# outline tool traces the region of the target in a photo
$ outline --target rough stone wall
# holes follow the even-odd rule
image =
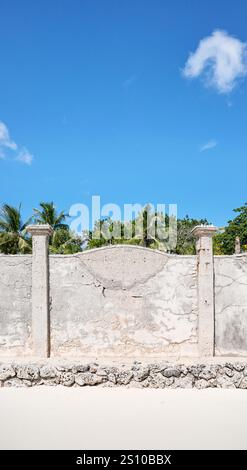
[[[247,389],[247,362],[240,362],[184,363],[158,362],[146,363],[135,361],[129,364],[124,363],[88,362],[72,362],[62,363],[47,361],[46,362],[26,363],[16,362],[0,363],[0,387],[29,387],[39,385],[45,385],[52,386],[61,385],[69,387],[96,386],[110,387],[117,386],[149,388],[195,388],[199,389],[212,388],[234,388]]]
[[[16,356],[19,355],[31,354],[31,283],[32,257],[24,255],[0,255],[0,355]]]
[[[215,355],[241,356],[247,356],[247,254],[235,256],[216,256],[214,260],[215,272]]]
[[[86,356],[125,356],[140,357],[144,355],[172,355],[178,356],[197,355],[197,325],[198,321],[196,273],[196,257],[168,255],[158,252],[138,247],[115,246],[94,250],[71,256],[50,256],[51,331],[51,355],[75,356],[79,354]]]

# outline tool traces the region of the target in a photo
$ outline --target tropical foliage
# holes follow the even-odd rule
[[[53,235],[49,241],[49,249],[51,253],[62,254],[72,254],[87,249],[116,244],[132,244],[184,255],[189,254],[195,254],[195,239],[190,233],[195,225],[208,225],[207,219],[195,219],[188,216],[177,220],[177,245],[168,250],[166,243],[162,241],[157,234],[157,230],[151,230],[155,228],[168,228],[172,220],[161,214],[152,211],[151,207],[147,206],[130,222],[114,221],[110,218],[98,220],[91,231],[80,237],[71,231],[67,222],[68,216],[65,211],[58,212],[53,202],[41,202],[38,208],[34,209],[31,217],[27,221],[22,221],[21,205],[17,208],[7,204],[3,204],[0,209],[0,252],[5,254],[32,253],[32,242],[27,230],[27,225],[31,223],[48,224],[54,229]],[[226,227],[220,230],[213,240],[214,254],[234,254],[236,237],[239,237],[242,251],[247,251],[247,202],[243,205],[233,211],[237,214],[234,219],[229,221]]]
[[[137,217],[130,222],[125,223],[121,222],[117,222],[119,225],[119,233],[122,237],[112,237],[107,239],[104,236],[107,232],[114,233],[114,226],[113,222],[110,218],[103,220],[97,221],[93,231],[89,234],[87,248],[94,248],[104,246],[111,244],[133,244],[163,251],[167,251],[167,246],[166,241],[161,240],[157,235],[155,230],[152,230],[154,224],[155,228],[168,229],[171,219],[169,220],[168,215],[164,216],[156,212],[152,214],[150,206],[146,206],[138,215]],[[177,245],[168,250],[173,253],[182,254],[195,254],[195,240],[190,231],[197,225],[208,224],[207,219],[192,219],[187,216],[183,219],[177,219]]]
[[[42,202],[39,204],[40,208],[35,208],[33,209],[34,213],[34,219],[37,224],[49,224],[54,230],[63,229],[68,230],[68,226],[65,222],[66,218],[68,215],[63,211],[59,213],[60,212],[57,212],[56,208],[53,202]]]
[[[242,250],[247,252],[247,202],[244,205],[238,208],[234,209],[234,211],[237,215],[233,220],[229,220],[228,224],[223,231],[215,236],[215,242],[217,245],[219,253],[217,254],[233,254],[235,250],[236,237],[239,237]]]
[[[73,254],[81,251],[82,249],[82,239],[74,234],[70,230],[61,228],[55,230],[52,237],[51,236],[50,248],[50,252],[54,254]]]
[[[26,227],[31,222],[31,218],[24,222],[23,221],[21,215],[21,205],[17,208],[7,204],[3,204],[0,210],[0,252],[7,254],[24,253],[31,253],[31,242],[26,231]]]
[[[187,214],[186,217],[182,219],[177,219],[177,244],[175,252],[178,254],[187,255],[191,254],[195,254],[195,239],[191,232],[194,227],[198,225],[207,225],[210,223],[205,219],[198,219],[190,218]]]

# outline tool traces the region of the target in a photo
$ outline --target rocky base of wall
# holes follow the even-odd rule
[[[178,364],[168,362],[158,363],[144,363],[135,361],[131,364],[111,365],[92,363],[77,363],[65,364],[45,362],[41,363],[18,363],[14,362],[4,363],[0,363],[0,387],[28,387],[44,385],[54,386],[61,385],[69,387],[96,386],[101,386],[108,387],[119,386],[149,388],[195,388],[199,389],[210,388],[234,388],[247,389],[247,362],[241,362]]]

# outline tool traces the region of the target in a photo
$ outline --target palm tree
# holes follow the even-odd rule
[[[57,229],[54,233],[52,238],[51,241],[49,248],[50,253],[57,254],[73,254],[82,251],[82,245],[84,240],[69,230],[59,229]]]
[[[27,225],[31,222],[32,218],[30,218],[24,223],[21,216],[21,203],[18,209],[12,206],[7,204],[3,204],[0,209],[0,252],[7,254],[26,253],[31,253],[31,242],[27,235],[26,229]]]
[[[40,202],[40,209],[33,208],[35,222],[39,224],[48,224],[55,230],[61,229],[65,230],[69,230],[69,229],[68,225],[64,223],[65,220],[68,215],[63,211],[59,213],[57,211],[55,206],[53,202]]]

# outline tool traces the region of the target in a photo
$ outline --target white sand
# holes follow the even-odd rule
[[[0,449],[151,449],[247,449],[247,390],[158,390],[114,388],[110,389],[96,388],[35,387],[31,389],[18,388],[0,389]]]

